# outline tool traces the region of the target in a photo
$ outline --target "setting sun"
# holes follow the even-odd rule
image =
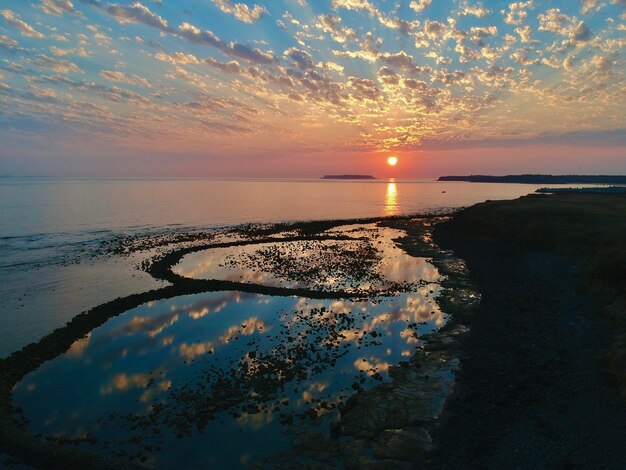
[[[398,162],[398,158],[394,156],[391,156],[387,158],[387,164],[391,166],[395,166]]]

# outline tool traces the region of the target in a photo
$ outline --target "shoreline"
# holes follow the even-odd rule
[[[461,332],[454,328],[462,324],[462,312],[468,309],[466,299],[455,299],[455,275],[461,280],[459,287],[466,289],[469,285],[464,274],[453,265],[446,266],[446,259],[451,256],[448,252],[438,257],[434,248],[421,240],[423,233],[419,230],[410,232],[409,228],[424,227],[416,219],[427,221],[439,216],[420,215],[394,217],[303,222],[257,226],[242,226],[237,229],[249,239],[223,243],[206,243],[176,248],[153,258],[153,262],[143,268],[155,278],[165,280],[172,285],[112,300],[75,316],[66,326],[55,330],[37,342],[31,344],[0,361],[0,449],[23,462],[38,467],[46,467],[137,468],[132,462],[118,461],[99,454],[67,448],[38,438],[29,433],[16,415],[20,410],[14,408],[10,391],[22,378],[45,362],[67,351],[73,343],[110,319],[146,302],[190,294],[224,290],[233,290],[281,296],[299,296],[322,299],[354,299],[379,295],[385,291],[374,291],[366,293],[263,286],[249,283],[214,280],[195,280],[175,275],[171,269],[185,254],[211,248],[281,241],[328,239],[344,240],[344,236],[328,236],[320,234],[325,230],[340,225],[377,222],[392,227],[400,226],[408,231],[401,244],[412,256],[434,256],[434,263],[450,278],[442,283],[443,293],[439,301],[447,309],[454,310],[453,319],[443,328],[429,336],[432,341],[432,353],[429,346],[417,351],[406,365],[396,365],[390,375],[391,380],[377,391],[378,386],[368,391],[374,401],[393,395],[400,386],[424,387],[424,379],[416,376],[410,370],[437,367],[447,354],[456,354],[452,348],[442,348],[441,344],[450,344]],[[370,400],[351,400],[334,431],[348,437],[350,425],[341,424],[346,418],[348,423],[362,421],[363,409],[367,409]],[[276,238],[268,234],[295,231],[299,235]],[[392,416],[383,414],[380,422],[384,430]],[[422,426],[412,432],[429,433]],[[418,454],[411,458],[416,458],[425,451],[418,448]],[[425,439],[424,445],[429,448],[431,440]],[[403,442],[394,443],[402,449]]]
[[[619,291],[598,281],[590,267],[597,259],[596,247],[589,246],[585,255],[581,256],[573,226],[593,225],[596,206],[621,207],[613,216],[626,216],[620,200],[598,195],[556,196],[530,196],[513,201],[478,204],[456,214],[450,222],[440,225],[435,231],[435,240],[465,260],[483,298],[471,322],[471,332],[460,346],[464,356],[458,384],[447,405],[440,428],[434,433],[439,447],[430,457],[434,468],[622,468],[626,465],[624,395],[620,396],[620,374],[624,373],[622,358],[624,328],[617,313],[609,315],[606,309],[619,304]],[[545,232],[523,229],[531,218],[543,225]],[[579,217],[570,219],[563,205],[569,205]],[[551,241],[542,240],[543,233],[551,231]],[[613,277],[609,283],[619,284],[619,278]],[[598,246],[613,240],[610,236]]]
[[[578,175],[574,174],[566,175],[536,174],[519,174],[515,175],[502,175],[498,176],[492,175],[440,176],[437,181],[457,181],[477,183],[502,183],[525,184],[626,184],[626,176],[622,175]]]
[[[626,418],[619,392],[620,351],[613,311],[620,308],[614,286],[589,288],[589,259],[576,259],[576,238],[568,245],[554,235],[550,240],[558,247],[537,245],[534,230],[518,231],[521,216],[555,218],[545,207],[561,212],[575,200],[577,213],[585,210],[580,198],[606,207],[606,197],[621,203],[619,196],[589,195],[526,196],[513,201],[486,202],[459,211],[433,229],[433,224],[442,220],[439,214],[239,226],[238,232],[249,239],[234,242],[187,245],[159,254],[143,270],[173,285],[113,300],[75,316],[66,326],[0,361],[0,449],[31,465],[44,467],[143,468],[130,462],[114,460],[101,455],[67,448],[34,437],[17,421],[10,391],[19,380],[44,362],[68,350],[74,342],[111,318],[148,301],[217,290],[236,290],[282,296],[297,295],[315,298],[359,298],[358,293],[270,287],[238,282],[182,278],[170,270],[185,254],[215,247],[280,241],[325,239],[321,232],[338,225],[375,222],[407,233],[396,242],[411,256],[432,257],[432,262],[446,278],[441,283],[444,293],[437,301],[452,316],[450,322],[427,338],[426,348],[418,349],[407,364],[393,366],[389,382],[352,396],[330,436],[349,436],[355,421],[390,402],[402,388],[425,386],[424,377],[411,371],[424,371],[444,363],[462,362],[453,391],[442,404],[443,414],[426,421],[417,421],[399,434],[387,435],[385,426],[399,427],[384,414],[373,429],[356,431],[377,441],[376,460],[357,460],[355,466],[404,463],[427,464],[434,468],[573,468],[580,467],[624,468],[626,454],[621,437],[626,434]],[[525,211],[526,204],[541,204],[542,211]],[[483,298],[477,307],[472,293],[477,288]],[[577,217],[583,225],[591,223],[589,218]],[[272,233],[291,232],[281,239]],[[332,441],[321,440],[322,445],[331,446]]]

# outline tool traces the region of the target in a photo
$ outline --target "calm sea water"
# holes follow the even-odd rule
[[[488,184],[407,180],[335,181],[307,179],[246,180],[173,179],[111,180],[0,179],[0,237],[41,236],[62,233],[80,233],[98,231],[122,231],[131,229],[177,225],[188,226],[232,225],[249,222],[271,222],[293,220],[347,218],[403,214],[469,205],[488,199],[511,199],[534,191],[538,185]]]
[[[0,356],[5,356],[62,325],[78,313],[108,300],[158,286],[157,282],[135,268],[137,259],[92,259],[90,250],[103,241],[120,234],[155,233],[164,230],[183,230],[187,228],[226,226],[244,223],[323,219],[338,219],[418,213],[452,209],[491,199],[512,199],[534,191],[536,185],[458,183],[408,180],[344,181],[324,181],[309,179],[271,180],[173,179],[75,180],[0,178],[0,328]]]

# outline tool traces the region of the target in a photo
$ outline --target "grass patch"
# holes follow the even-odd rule
[[[463,235],[514,243],[524,247],[553,251],[561,255],[576,258],[583,262],[590,283],[601,288],[606,304],[602,312],[615,321],[614,343],[604,359],[605,366],[618,384],[623,398],[626,399],[626,194],[562,194],[540,195],[534,194],[511,201],[488,201],[457,212],[441,229]]]
[[[530,195],[511,201],[490,201],[459,211],[448,224],[448,229],[482,237],[514,242],[527,247],[554,251],[561,255],[581,258],[585,263],[590,279],[620,290],[626,288],[626,195],[590,194],[559,194],[555,195]]]

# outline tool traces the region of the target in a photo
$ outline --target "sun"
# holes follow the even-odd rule
[[[391,156],[387,158],[387,164],[390,166],[395,166],[398,162],[398,158],[395,156]]]

